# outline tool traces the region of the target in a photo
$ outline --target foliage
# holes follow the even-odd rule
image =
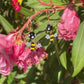
[[[46,50],[46,51],[48,54],[48,58],[44,60],[41,60],[39,64],[34,66],[28,67],[28,69],[26,73],[24,73],[22,69],[17,68],[17,66],[15,65],[13,70],[9,76],[5,76],[0,75],[0,84],[70,84],[75,80],[79,81],[80,79],[81,84],[83,84],[84,82],[83,75],[84,77],[84,69],[83,71],[84,63],[84,42],[84,38],[83,40],[84,34],[84,17],[84,10],[82,7],[78,7],[77,9],[79,16],[81,20],[81,22],[78,33],[74,41],[64,41],[63,39],[59,40],[58,40],[56,36],[54,43],[49,42],[48,40],[44,38],[46,34],[45,30],[48,23],[48,19],[47,18],[46,13],[41,13],[35,17],[32,21],[32,27],[35,32],[37,35],[37,37],[33,40],[36,42],[40,41],[43,47],[44,46]],[[7,34],[11,31],[9,30],[14,30],[17,26],[21,26],[20,27],[24,25],[22,18],[20,14],[23,14],[23,19],[24,17],[25,21],[32,15],[38,11],[40,9],[50,8],[47,6],[39,5],[39,4],[38,0],[23,0],[21,7],[20,13],[19,13],[15,11],[11,5],[11,0],[1,0],[0,3],[0,33],[3,34]],[[60,20],[60,18],[63,13],[63,11],[59,11],[53,14],[52,13],[50,14],[49,23],[53,26],[56,31],[54,31],[58,33],[58,30],[57,25]],[[53,0],[53,4],[54,3],[57,5],[61,5],[68,4],[69,1],[67,0]],[[73,46],[72,48],[72,52],[71,54],[68,48],[69,46]],[[47,3],[49,3],[49,0],[41,0]],[[27,39],[29,39],[28,36]],[[76,3],[78,3],[77,1]],[[75,84],[74,82],[73,84]]]

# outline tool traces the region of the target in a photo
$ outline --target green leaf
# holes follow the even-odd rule
[[[39,1],[37,0],[27,0],[27,2],[25,2],[25,5],[33,8],[37,10],[48,7],[49,6],[39,5]]]
[[[16,72],[11,72],[11,73],[8,77],[7,84],[15,84],[15,80],[14,79]]]
[[[29,9],[22,7],[21,8],[20,12],[24,15],[28,17],[29,16],[33,15],[35,13]]]
[[[26,82],[22,80],[20,80],[19,84],[26,84]]]
[[[84,22],[82,22],[79,28],[78,34],[77,35],[73,43],[72,54],[72,59],[71,59],[74,67],[74,71],[72,76],[74,77],[75,76],[79,73],[84,66]]]
[[[45,36],[47,34],[44,32],[39,34],[38,34],[34,40],[34,42],[38,42],[41,38]]]
[[[13,30],[13,26],[2,16],[0,14],[0,21],[2,25],[3,26],[5,31],[8,33],[11,31],[9,30]]]
[[[20,74],[15,77],[17,79],[21,79],[26,77],[26,74]]]
[[[4,77],[0,78],[0,84],[3,83],[4,83],[4,82],[7,78],[8,77]]]
[[[66,52],[63,52],[60,57],[60,61],[62,65],[66,70],[67,68],[67,63]]]

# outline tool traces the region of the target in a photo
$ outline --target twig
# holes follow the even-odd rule
[[[24,24],[25,24],[26,21],[25,20],[23,16],[24,15],[19,12],[20,15]],[[28,27],[27,26],[28,31],[30,31],[32,30]]]
[[[43,12],[51,11],[55,11],[53,7],[52,9],[41,9],[29,18],[27,21],[19,31],[14,34],[16,34],[22,32],[29,24],[34,17]],[[61,8],[56,9],[56,11],[57,11],[65,9],[65,7]]]
[[[50,0],[51,5],[53,3],[52,0]]]

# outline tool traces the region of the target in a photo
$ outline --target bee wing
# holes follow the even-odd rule
[[[32,43],[28,42],[24,44],[29,47],[32,45],[30,44]]]
[[[46,39],[50,39],[50,36],[48,35],[45,36]]]
[[[56,34],[55,32],[54,37],[57,37],[57,33]]]
[[[38,48],[42,47],[41,43],[39,43],[35,46]]]

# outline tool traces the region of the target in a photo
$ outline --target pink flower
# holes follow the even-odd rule
[[[21,8],[20,7],[20,2],[19,4],[18,0],[12,0],[12,5],[17,12],[19,12]]]
[[[7,35],[0,35],[0,73],[4,75],[9,75],[12,69],[15,62],[15,58],[13,54],[13,45],[15,38],[14,36],[13,38],[13,34],[9,35],[5,36]]]
[[[39,63],[39,59],[36,53],[37,52],[31,51],[28,56],[27,61],[28,66],[35,65]]]
[[[48,57],[48,55],[45,51],[44,47],[39,47],[41,48],[37,48],[36,52],[39,59],[43,59],[42,58],[44,59]]]
[[[36,52],[32,51],[30,50],[32,49],[27,48],[26,50],[25,47],[25,43],[21,40],[16,40],[16,36],[13,35],[15,34],[11,34],[10,32],[10,34],[6,36],[7,35],[0,35],[0,73],[4,75],[9,75],[12,70],[13,67],[15,63],[19,66],[17,67],[23,68],[25,73],[25,71],[26,71],[28,66],[30,66],[38,64],[40,59],[44,58],[49,55],[46,53],[45,54],[45,49],[43,47],[39,48],[36,49]]]
[[[17,62],[16,63],[19,67],[24,69],[24,73],[26,71],[28,66],[30,66],[38,64],[40,59],[48,57],[48,54],[46,53],[44,48],[42,47],[37,49],[36,48],[36,52],[32,51],[30,51],[32,50],[28,48],[24,50],[24,51],[18,58]]]
[[[35,52],[31,51],[28,47],[27,49],[25,49],[23,53],[18,57],[18,59],[16,63],[19,67],[24,69],[24,73],[26,71],[28,66],[31,66],[39,63],[39,60]]]
[[[20,5],[17,5],[15,6],[14,7],[17,12],[19,12],[21,8],[20,9]]]
[[[37,64],[39,61],[36,55],[35,56],[35,52],[33,52],[28,48],[26,49],[25,49],[23,53],[19,56],[17,62],[16,63],[19,67],[24,69],[24,72],[26,72],[28,66],[31,66]]]
[[[58,37],[59,39],[64,38],[66,40],[74,40],[76,35],[77,35],[78,29],[80,24],[80,20],[77,13],[74,8],[75,7],[70,7],[68,6],[64,11],[64,12],[59,23],[58,24],[59,36]]]
[[[17,57],[21,55],[25,49],[25,43],[21,40],[16,40],[14,43],[14,55]]]
[[[12,0],[13,4],[12,2],[12,6],[16,6],[14,5],[18,4],[18,0]]]
[[[24,73],[26,71],[28,66],[27,62],[27,58],[29,54],[31,51],[30,49],[25,49],[23,53],[19,56],[18,57],[17,62],[16,63],[19,67],[24,69]]]

